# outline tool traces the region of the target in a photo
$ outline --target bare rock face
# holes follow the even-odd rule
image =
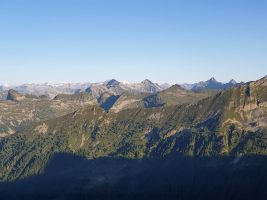
[[[149,93],[154,93],[158,92],[162,90],[160,86],[158,84],[154,83],[151,81],[147,79],[141,82],[141,83],[143,86],[145,91]]]
[[[110,89],[110,88],[118,86],[118,85],[121,83],[114,79],[107,81],[105,84],[108,89]]]
[[[6,97],[7,100],[16,101],[20,101],[25,99],[25,96],[21,94],[15,90],[12,89],[8,91],[7,98]]]
[[[103,109],[105,110],[109,110],[116,102],[119,98],[121,96],[117,95],[115,95],[105,92],[107,93],[103,93],[98,99],[98,102]]]

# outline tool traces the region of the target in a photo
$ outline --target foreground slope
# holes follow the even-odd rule
[[[232,199],[248,200],[255,199],[265,200],[267,193],[266,189],[267,179],[267,158],[263,156],[245,156],[239,161],[230,157],[195,158],[185,157],[151,158],[142,160],[136,159],[112,158],[101,158],[90,160],[81,157],[68,154],[57,154],[51,158],[47,167],[42,175],[36,176],[13,182],[0,183],[1,200],[36,200],[59,199],[64,200],[105,199],[112,199],[116,200],[123,199],[137,199],[174,200],[178,199],[189,200],[200,200],[215,199],[219,200]]]

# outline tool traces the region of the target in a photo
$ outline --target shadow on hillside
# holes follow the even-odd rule
[[[64,154],[59,154],[54,156],[50,163],[46,169],[44,174],[11,183],[0,183],[0,200],[25,199],[29,200],[56,199],[73,199],[77,200],[82,199],[114,199],[118,200],[123,199],[195,199],[214,199],[218,200],[233,199],[266,199],[267,195],[266,187],[267,183],[267,157],[258,156],[256,157],[244,157],[240,159],[228,158],[191,158],[171,157],[163,159],[132,160],[104,158],[93,160],[88,160],[70,155]]]

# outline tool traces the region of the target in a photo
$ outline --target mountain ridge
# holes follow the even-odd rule
[[[233,79],[232,78],[229,82],[223,83],[224,82],[219,82],[213,77],[206,81],[201,81],[197,83],[189,84],[182,84],[180,85],[186,89],[195,91],[199,91],[216,90],[223,90],[228,89],[232,87],[240,85],[242,83],[238,83]]]
[[[267,83],[265,78],[256,81],[245,83],[240,86],[221,91],[212,95],[193,102],[187,102],[175,105],[168,105],[151,108],[137,107],[115,111],[111,109],[107,111],[97,104],[87,105],[69,114],[37,122],[23,128],[14,135],[0,139],[0,165],[2,170],[0,176],[0,180],[13,180],[41,173],[52,155],[57,152],[70,153],[92,159],[104,157],[122,157],[130,159],[143,159],[149,157],[159,158],[174,155],[197,157],[208,156],[230,156],[237,157],[241,155],[267,155],[267,141],[267,102]],[[179,86],[175,86],[169,90],[192,92],[183,89]]]
[[[139,83],[127,83],[118,81],[115,79],[111,79],[103,82],[91,83],[92,82],[77,83],[69,83],[65,82],[59,83],[29,84],[23,84],[15,86],[0,85],[0,97],[5,98],[8,90],[12,89],[18,91],[24,95],[28,94],[38,96],[42,95],[46,95],[53,98],[59,94],[73,94],[86,91],[96,97],[99,97],[101,93],[106,92],[110,92],[115,95],[119,95],[126,91],[134,94],[143,93],[149,93],[153,94],[163,90],[167,89],[173,85],[166,83],[162,84],[158,84],[146,79]],[[198,83],[190,84],[179,84],[184,88],[188,90],[192,90],[196,91],[214,89],[208,87],[207,83],[212,80],[212,78],[207,81],[202,81]],[[224,83],[218,82],[213,78],[216,81],[217,87],[214,88],[219,90],[223,89],[227,89],[234,86],[240,84],[232,79],[228,83]]]

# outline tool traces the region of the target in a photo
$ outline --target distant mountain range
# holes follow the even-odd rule
[[[8,90],[13,89],[23,94],[33,94],[37,96],[42,95],[46,95],[52,98],[59,94],[73,94],[77,92],[78,91],[84,91],[92,84],[88,83],[65,83],[53,84],[46,83],[42,84],[25,84],[14,86],[0,86],[0,94],[1,92],[3,93]]]
[[[84,83],[65,83],[51,84],[47,83],[41,84],[24,84],[16,86],[6,86],[4,85],[0,86],[0,98],[7,98],[7,90],[13,89],[17,91],[22,94],[29,94],[38,96],[42,95],[46,95],[53,98],[59,94],[73,94],[86,91],[94,97],[98,98],[104,93],[108,93],[112,95],[120,95],[126,92],[133,94],[138,94],[145,93],[154,94],[160,91],[170,88],[173,85],[166,83],[160,85],[147,79],[139,83],[128,83],[120,82],[114,79],[103,82],[97,83],[92,83],[88,82]],[[240,84],[233,80],[229,81],[228,83],[224,83],[216,81],[215,78],[211,78],[211,79],[197,83],[191,84],[180,84],[181,87],[187,90],[197,91],[218,90],[222,90],[227,89]]]
[[[181,84],[182,87],[188,90],[198,91],[211,90],[221,90],[228,89],[234,86],[239,85],[241,84],[239,83],[238,83],[233,79],[226,83],[218,82],[213,76],[212,78],[206,81],[202,81],[197,83],[191,84]]]

